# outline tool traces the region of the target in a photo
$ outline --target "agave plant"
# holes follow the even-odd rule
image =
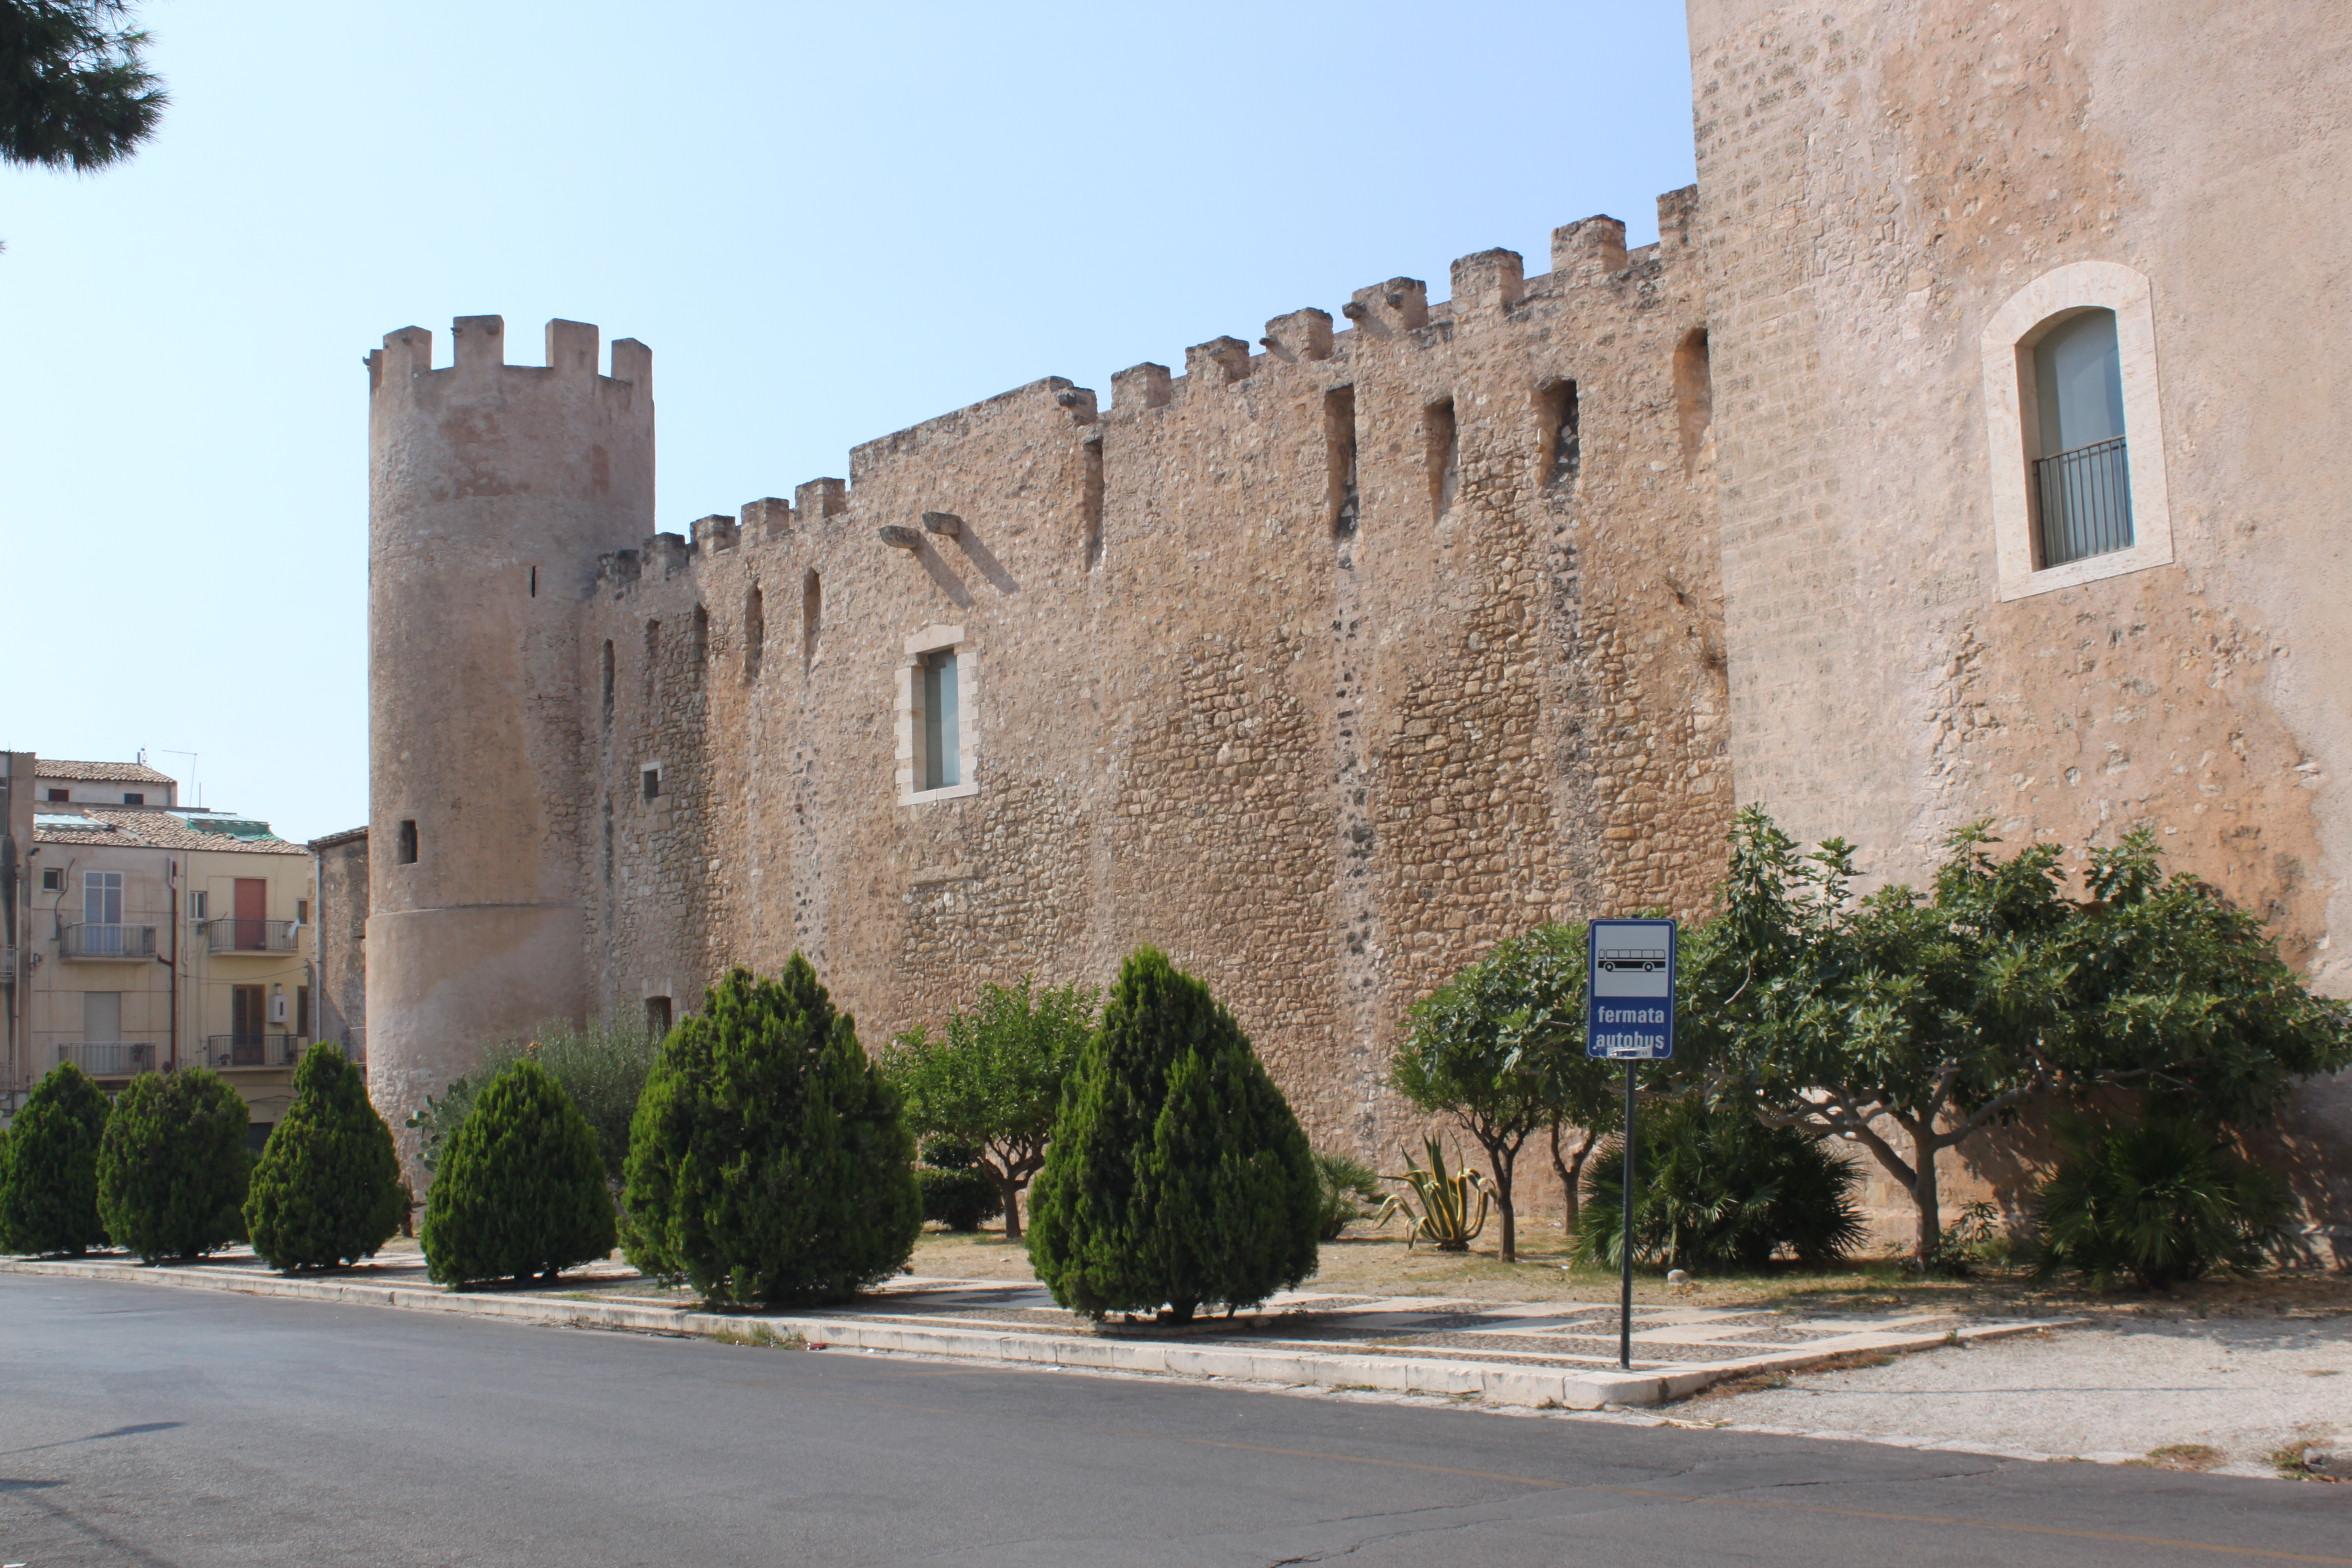
[[[1390,1219],[1401,1214],[1408,1219],[1407,1247],[1422,1239],[1430,1239],[1440,1251],[1463,1252],[1482,1231],[1493,1199],[1493,1183],[1483,1172],[1464,1166],[1451,1175],[1445,1174],[1446,1158],[1437,1136],[1426,1138],[1427,1167],[1409,1166],[1404,1174],[1381,1178],[1405,1185],[1408,1193],[1388,1195],[1375,1217],[1375,1225],[1383,1228]]]

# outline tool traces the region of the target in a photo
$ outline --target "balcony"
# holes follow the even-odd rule
[[[221,917],[206,921],[208,949],[212,954],[289,955],[298,951],[300,926],[297,922],[249,917]]]
[[[2131,547],[2134,541],[2126,438],[2118,437],[2036,459],[2033,466],[2041,570]]]
[[[156,1070],[159,1064],[157,1046],[150,1042],[70,1041],[56,1045],[57,1064],[71,1062],[92,1078],[104,1079],[125,1078]]]
[[[223,1034],[204,1037],[202,1063],[218,1070],[291,1068],[298,1063],[307,1043],[301,1036],[284,1031],[259,1034]]]
[[[59,932],[61,956],[70,960],[152,960],[155,956],[156,927],[152,926],[115,923],[80,922],[61,925]]]

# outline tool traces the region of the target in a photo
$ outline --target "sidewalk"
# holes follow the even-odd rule
[[[687,1292],[640,1276],[617,1258],[570,1273],[549,1285],[458,1293],[431,1285],[417,1252],[392,1252],[335,1274],[286,1278],[239,1249],[198,1263],[146,1267],[117,1255],[55,1261],[0,1260],[2,1270],[456,1313],[537,1324],[708,1337],[731,1341],[968,1359],[1004,1364],[1224,1380],[1272,1386],[1447,1396],[1507,1407],[1586,1409],[1658,1405],[1722,1382],[2061,1327],[2066,1318],[1972,1320],[1938,1309],[1805,1315],[1760,1309],[1636,1305],[1631,1371],[1618,1368],[1615,1303],[1521,1303],[1286,1292],[1254,1311],[1177,1327],[1115,1320],[1098,1326],[1061,1309],[1034,1283],[899,1276],[851,1304],[770,1312],[703,1312]]]

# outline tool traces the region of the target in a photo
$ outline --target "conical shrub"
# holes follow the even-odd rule
[[[604,1258],[615,1246],[615,1214],[595,1134],[582,1114],[547,1070],[527,1056],[503,1067],[479,1093],[441,1155],[419,1235],[431,1279],[450,1285],[531,1276],[552,1277],[567,1267]]]
[[[1238,1026],[1202,983],[1178,970],[1158,951],[1145,947],[1126,960],[1097,1031],[1071,1075],[1043,1168],[1033,1188],[1030,1253],[1037,1272],[1061,1304],[1092,1316],[1163,1308],[1174,1321],[1188,1321],[1203,1305],[1248,1306],[1307,1277],[1316,1265],[1322,1191],[1305,1134]]]
[[[370,1102],[362,1076],[337,1045],[321,1043],[311,1046],[296,1069],[292,1104],[270,1135],[254,1169],[243,1209],[249,1238],[257,1254],[280,1270],[332,1267],[375,1253],[397,1230],[407,1203],[391,1133]]]
[[[64,1062],[49,1072],[31,1092],[0,1145],[0,1251],[78,1254],[107,1241],[98,1208],[97,1156],[110,1109],[105,1097],[74,1063]]]
[[[774,980],[736,968],[706,994],[704,1010],[681,1021],[665,1041],[633,1120],[625,1190],[628,1256],[646,1273],[686,1279],[713,1304],[741,1304],[844,1297],[899,1270],[922,1225],[912,1141],[902,1121],[898,1097],[860,1048],[852,1019],[837,1013],[807,960],[796,953]]]
[[[250,1117],[241,1095],[216,1073],[200,1066],[167,1073],[136,1076],[117,1098],[101,1139],[98,1166],[99,1208],[111,1240],[150,1263],[167,1258],[195,1258],[237,1239],[244,1228],[241,1210],[252,1162],[245,1145]]]

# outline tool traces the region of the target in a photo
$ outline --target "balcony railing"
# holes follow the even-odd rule
[[[152,926],[115,923],[82,922],[62,925],[59,932],[60,947],[63,958],[72,959],[143,960],[155,957],[156,928]]]
[[[207,922],[208,950],[215,954],[289,954],[297,951],[299,927],[297,922],[253,917],[218,917]]]
[[[16,983],[17,949],[14,945],[0,944],[0,986],[12,986]]]
[[[204,1040],[204,1063],[217,1069],[292,1067],[298,1062],[308,1043],[300,1036],[286,1031],[254,1034],[224,1034],[207,1036]]]
[[[2128,548],[2134,543],[2126,439],[2118,437],[2035,460],[2034,471],[2041,569],[2089,557]]]
[[[157,1046],[150,1042],[71,1041],[58,1043],[55,1060],[61,1065],[70,1061],[93,1078],[122,1078],[156,1070],[159,1064]]]

